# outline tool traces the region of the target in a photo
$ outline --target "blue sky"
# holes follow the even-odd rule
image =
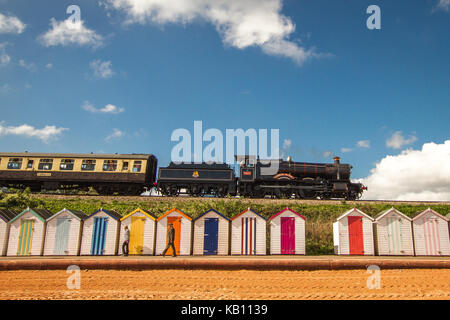
[[[251,128],[280,128],[280,145],[285,140],[291,140],[287,153],[297,161],[331,161],[331,155],[340,155],[344,162],[354,164],[354,178],[366,177],[377,162],[389,155],[398,155],[407,148],[419,149],[427,142],[441,144],[449,138],[450,100],[450,2],[445,0],[409,1],[322,1],[264,0],[268,10],[258,8],[258,0],[228,12],[226,7],[216,21],[206,9],[192,8],[187,9],[173,8],[161,1],[149,0],[154,6],[145,8],[133,7],[133,0],[80,1],[44,1],[0,0],[0,151],[61,152],[154,153],[162,165],[168,164],[173,143],[169,138],[175,128],[193,129],[193,120],[202,120],[204,129]],[[69,33],[58,37],[50,35],[52,17],[58,23],[67,19],[66,9],[71,3],[80,6],[84,30],[92,32],[71,40]],[[264,30],[273,40],[269,43],[240,34],[236,35],[233,26],[242,26],[236,14],[251,15],[254,9],[259,12],[252,28]],[[368,30],[366,7],[375,3],[381,7],[381,30]],[[282,30],[266,16],[288,19]],[[281,10],[273,9],[278,3],[282,5]],[[165,19],[161,13],[174,14]]]

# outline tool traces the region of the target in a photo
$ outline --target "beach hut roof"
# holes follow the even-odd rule
[[[211,209],[208,210],[203,213],[193,220],[195,221],[199,219],[203,216],[209,213],[210,212],[214,212],[225,219],[229,221],[230,219],[219,212],[211,208]]]
[[[121,218],[120,221],[122,221],[126,219],[132,215],[138,212],[140,212],[142,213],[149,218],[155,221],[156,221],[156,216],[152,213],[146,210],[139,208],[138,208],[126,215]]]
[[[60,214],[64,212],[67,212],[76,218],[76,219],[81,220],[85,219],[87,216],[84,212],[75,210],[71,210],[64,208],[50,217],[46,219],[48,221],[54,218]]]
[[[20,217],[28,212],[32,213],[35,216],[40,220],[43,222],[44,222],[50,217],[54,214],[53,213],[46,209],[37,209],[27,208],[19,214],[14,217],[10,222],[12,222],[16,220]]]
[[[180,210],[175,208],[172,208],[172,209],[168,211],[158,218],[157,217],[157,221],[159,221],[161,220],[170,214],[170,213],[175,212],[179,213],[180,214],[184,217],[191,221],[192,221],[192,217],[191,217],[187,214]]]
[[[343,218],[349,214],[353,212],[356,212],[369,219],[372,221],[374,221],[374,219],[360,210],[355,207],[344,213],[344,214],[337,218],[337,222],[338,221]]]
[[[231,220],[235,220],[236,219],[243,214],[249,211],[255,214],[265,220],[267,220],[267,219],[258,213],[254,211],[249,208],[246,209],[240,213],[235,216],[231,218]]]
[[[385,216],[391,212],[394,212],[398,214],[404,218],[410,221],[412,220],[412,219],[404,214],[393,207],[391,207],[391,208],[384,211],[375,216],[375,221],[379,221],[380,220]]]
[[[412,220],[414,221],[418,219],[423,215],[430,212],[436,215],[444,220],[448,222],[450,220],[437,212],[430,208],[427,209],[421,212],[414,214]]]
[[[85,218],[86,221],[88,219],[100,212],[104,212],[105,213],[114,219],[118,221],[121,219],[122,215],[119,213],[113,210],[106,210],[102,208],[100,208],[100,209],[96,211],[90,215]]]
[[[306,221],[306,217],[305,217],[299,213],[287,207],[286,208],[277,213],[269,218],[269,220],[272,220],[283,213],[283,212],[288,211],[289,211],[295,214]]]
[[[7,223],[13,219],[18,213],[15,211],[7,209],[0,209],[0,219]]]

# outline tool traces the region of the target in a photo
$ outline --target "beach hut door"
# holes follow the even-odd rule
[[[95,217],[94,220],[94,227],[92,237],[91,250],[91,254],[94,255],[103,255],[105,246],[106,235],[108,218],[104,217]]]
[[[71,219],[67,218],[57,218],[57,222],[55,238],[54,249],[54,255],[67,255],[68,253],[68,248],[69,234]]]
[[[246,217],[247,218],[242,218],[241,223],[242,223],[241,238],[241,254],[244,255],[252,255],[256,254],[256,218],[252,218]]]
[[[180,245],[181,225],[181,217],[167,217],[167,231],[169,228],[169,224],[172,223],[175,230],[175,238],[174,245],[176,250],[176,254],[179,255],[180,253]],[[172,255],[172,249],[170,246],[167,252],[168,255]],[[169,239],[165,240],[168,241],[168,240]]]
[[[204,255],[216,255],[218,250],[218,218],[205,218],[204,223]]]
[[[363,233],[362,218],[361,216],[348,216],[348,220],[349,242],[349,251],[350,255],[363,255],[364,253]]]
[[[131,217],[131,221],[130,244],[130,249],[129,254],[140,255],[143,253],[143,245],[144,233],[145,221],[145,217]]]
[[[432,217],[425,220],[424,229],[426,254],[429,255],[441,255],[440,240],[439,233],[438,222],[437,218]]]
[[[387,219],[388,241],[389,247],[389,252],[390,254],[399,255],[403,254],[403,250],[402,245],[403,242],[401,228],[401,221],[399,218],[390,216],[390,217],[385,218]]]
[[[295,254],[295,218],[293,217],[281,217],[281,254]]]
[[[20,256],[25,256],[30,255],[33,234],[34,220],[29,219],[25,219],[21,221],[21,224],[19,238],[18,251],[17,255]]]

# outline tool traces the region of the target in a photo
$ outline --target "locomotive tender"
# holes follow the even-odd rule
[[[176,164],[171,162],[168,167],[159,168],[157,181],[156,183],[157,158],[150,154],[67,154],[45,153],[9,153],[0,153],[0,187],[23,189],[28,187],[34,192],[45,190],[88,190],[93,187],[99,194],[139,195],[154,186],[165,196],[177,196],[182,192],[196,197],[208,195],[217,197],[240,196],[255,198],[273,197],[278,198],[320,199],[341,198],[351,200],[358,199],[367,188],[360,183],[352,183],[350,179],[352,165],[342,164],[337,156],[334,163],[316,163],[294,162],[289,156],[286,162],[282,159],[265,161],[248,156],[235,157],[240,160],[240,178],[236,177],[234,169],[227,164],[187,163]],[[277,170],[269,173],[265,169],[274,164]]]

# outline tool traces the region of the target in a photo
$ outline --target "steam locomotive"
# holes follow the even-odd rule
[[[341,198],[349,200],[355,200],[360,198],[363,191],[368,189],[360,183],[351,183],[350,178],[352,166],[348,164],[341,164],[339,156],[334,158],[334,163],[317,163],[293,162],[289,156],[286,162],[281,159],[265,161],[248,156],[240,156],[240,178],[236,177],[234,171],[228,164],[199,164],[185,163],[177,164],[172,162],[166,167],[159,169],[157,187],[162,194],[168,196],[177,196],[183,192],[192,196],[212,195],[217,197],[232,196],[238,195],[253,198],[262,198],[266,197],[277,198],[322,199]]]

